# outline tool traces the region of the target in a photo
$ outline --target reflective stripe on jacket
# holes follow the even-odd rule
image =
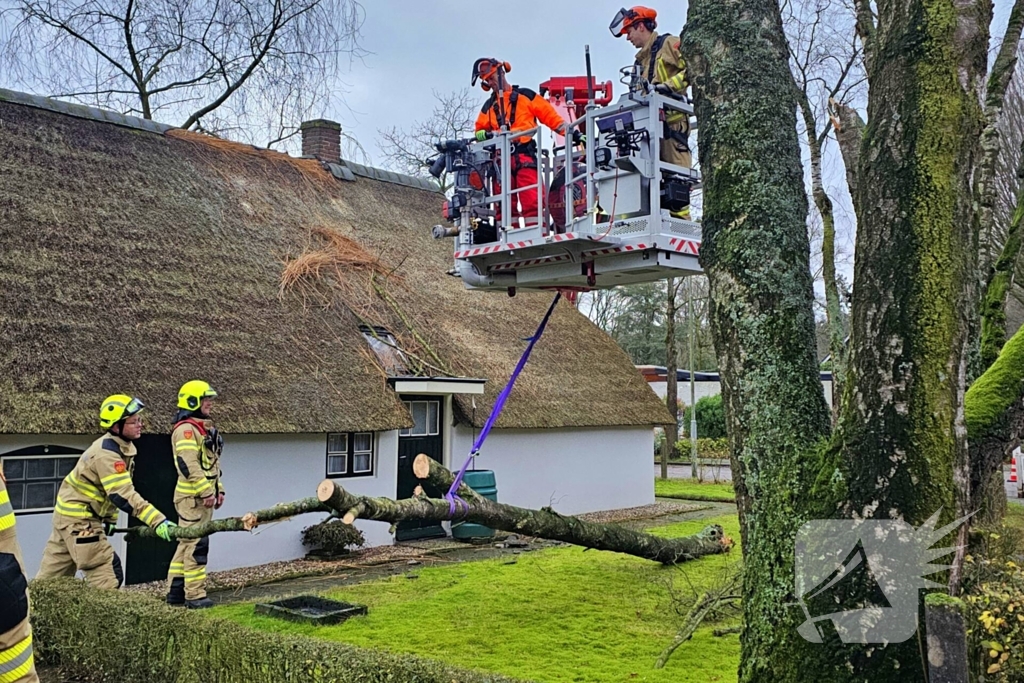
[[[206,435],[212,426],[211,422],[198,422],[190,420],[178,423],[173,429],[171,437],[175,466],[178,473],[178,479],[175,489],[175,495],[200,498],[207,498],[224,490],[220,480],[219,454],[206,443]]]
[[[657,32],[652,32],[650,39],[637,54],[635,59],[640,71],[641,77],[649,80],[653,84],[665,84],[675,93],[682,95],[688,86],[686,75],[685,64],[679,49],[680,41],[678,37],[667,34],[660,41],[660,46],[656,53],[652,65],[652,52],[655,45],[659,43],[659,36]],[[679,112],[666,110],[666,121],[671,123],[682,119],[686,114]]]
[[[165,521],[165,516],[135,491],[132,479],[136,449],[134,444],[108,433],[99,438],[83,453],[75,467],[65,478],[58,492],[55,510],[59,515],[74,519],[113,520],[119,510],[136,517],[149,526],[154,527]]]

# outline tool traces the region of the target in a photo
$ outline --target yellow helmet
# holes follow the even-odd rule
[[[183,385],[179,391],[178,398],[177,407],[183,409],[193,411],[199,408],[203,398],[210,398],[215,397],[219,394],[206,382],[201,380],[191,380]]]
[[[102,429],[107,430],[122,420],[132,416],[144,409],[144,405],[141,400],[124,394],[116,394],[106,398],[101,405],[99,422]]]

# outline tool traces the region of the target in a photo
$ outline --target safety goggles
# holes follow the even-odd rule
[[[636,16],[636,12],[621,7],[608,28],[614,37],[621,37],[632,23],[634,23]]]

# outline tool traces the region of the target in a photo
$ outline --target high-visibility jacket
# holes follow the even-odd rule
[[[503,127],[511,131],[526,130],[537,127],[538,121],[554,131],[566,123],[549,102],[530,89],[513,86],[511,90],[505,90],[499,96],[493,93],[483,106],[476,120],[475,131],[500,131]],[[515,141],[526,144],[532,139],[528,135]]]
[[[649,39],[636,55],[635,60],[640,72],[639,76],[653,84],[666,84],[674,93],[683,94],[687,87],[685,64],[680,52],[680,38],[669,34],[662,36],[653,31]],[[666,121],[672,123],[683,118],[685,113],[666,110]]]
[[[71,524],[83,520],[115,521],[119,509],[134,516],[150,527],[156,527],[166,519],[163,514],[136,492],[133,485],[134,457],[137,452],[135,445],[108,432],[94,441],[82,455],[74,468],[65,478],[58,492],[54,520],[55,526]]]
[[[0,472],[0,683],[39,683],[34,667],[32,634],[28,619],[29,607],[27,585],[20,548],[15,533],[15,520],[13,510],[3,478]]]
[[[171,438],[175,464],[178,474],[178,480],[175,490],[175,500],[191,497],[202,499],[224,492],[221,478],[219,447],[211,421],[188,419],[176,424],[172,432]]]

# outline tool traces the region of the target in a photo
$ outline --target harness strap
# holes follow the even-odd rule
[[[457,491],[468,468],[474,457],[478,455],[486,439],[501,413],[519,375],[524,368],[536,343],[540,339],[553,312],[561,296],[559,291],[554,298],[533,336],[528,339],[528,344],[504,388],[497,398],[490,414],[474,443],[469,455],[462,466],[445,497],[450,502],[450,515],[456,514],[456,500],[466,505],[457,495]]]
[[[651,57],[648,70],[647,79],[648,83],[653,83],[655,72],[657,57],[665,40],[669,34],[658,35],[653,44],[651,50]]]

